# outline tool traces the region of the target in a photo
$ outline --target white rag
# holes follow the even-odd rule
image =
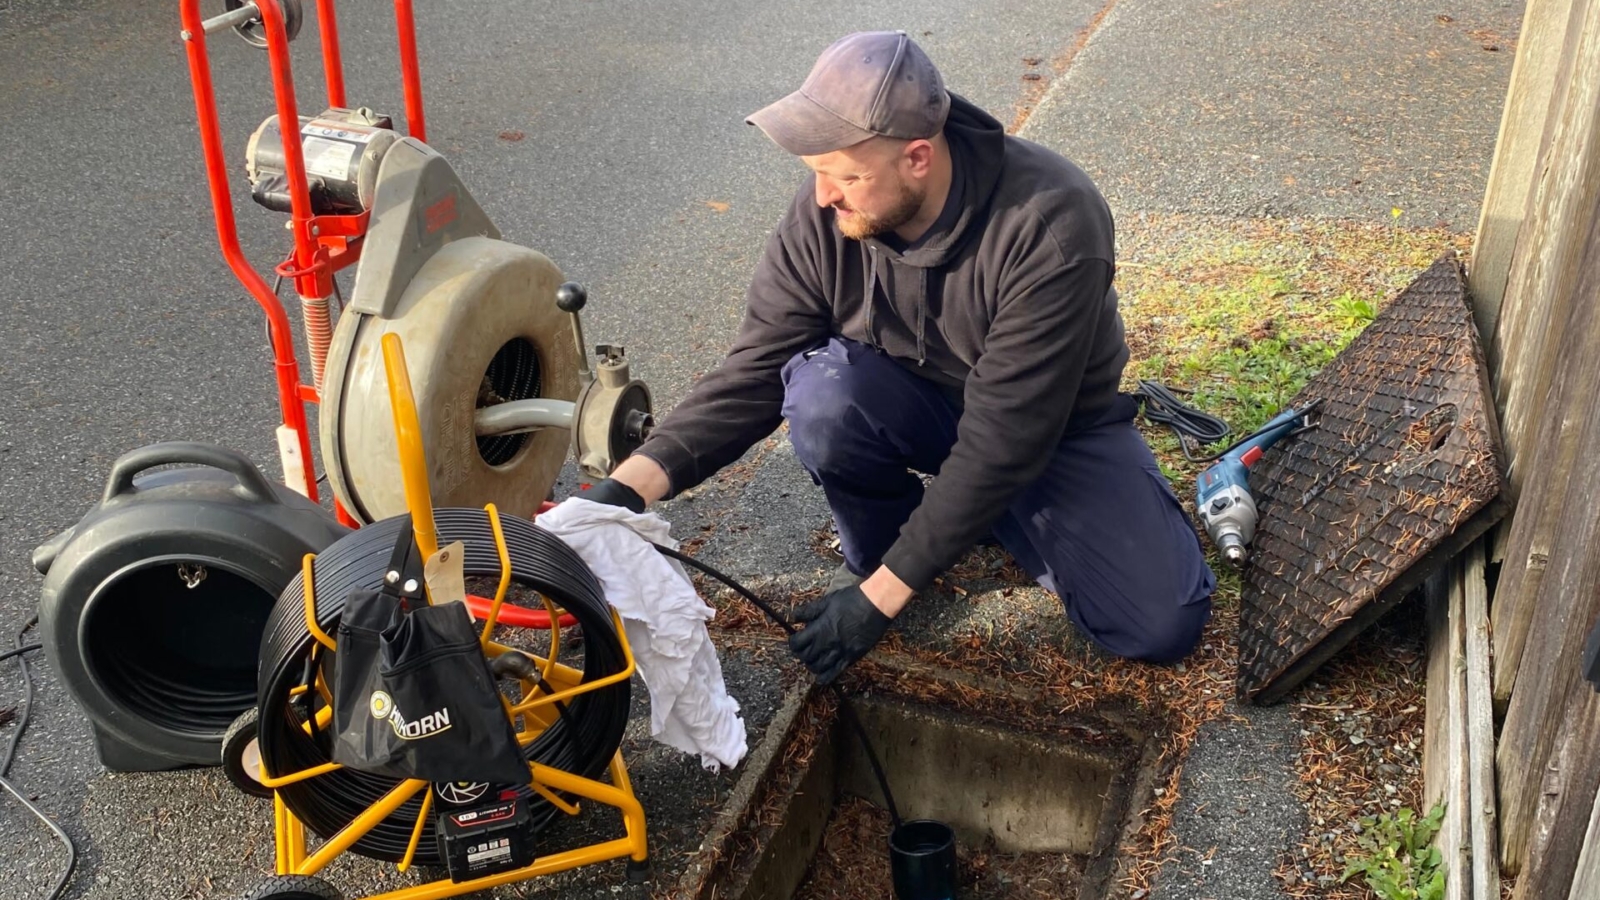
[[[654,513],[636,514],[623,508],[574,497],[537,516],[535,523],[556,535],[576,551],[601,582],[607,600],[622,618],[625,634],[651,699],[651,737],[687,753],[698,753],[703,766],[712,771],[737,765],[747,753],[746,729],[736,701],[728,695],[719,660],[706,624],[716,612],[701,600],[680,564],[653,549],[651,542],[676,550],[679,545],[669,536],[670,524]]]

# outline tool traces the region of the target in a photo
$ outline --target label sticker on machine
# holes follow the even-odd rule
[[[376,136],[377,131],[340,122],[318,119],[314,119],[302,128],[302,134],[307,138],[319,136],[344,141],[363,143],[369,142]]]
[[[314,137],[306,137],[303,143],[303,154],[307,173],[342,180],[349,178],[350,163],[358,147],[354,144]]]
[[[509,799],[466,810],[451,811],[440,816],[438,834],[441,854],[454,882],[460,882],[529,866],[536,860],[528,809],[519,799]]]
[[[512,854],[511,842],[509,838],[500,838],[468,846],[467,861],[469,866],[474,867],[494,863],[501,860],[509,860]]]

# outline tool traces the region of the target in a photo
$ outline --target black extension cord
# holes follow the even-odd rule
[[[1141,380],[1132,396],[1143,404],[1145,418],[1155,424],[1168,426],[1176,434],[1185,457],[1192,462],[1201,463],[1213,461],[1221,456],[1223,451],[1213,455],[1196,456],[1192,448],[1204,447],[1224,439],[1231,434],[1231,429],[1223,420],[1200,411],[1178,399],[1176,390],[1154,381]]]
[[[15,634],[16,647],[0,654],[0,661],[18,656],[25,687],[24,705],[0,766],[0,786],[21,803],[51,831],[67,850],[66,864],[51,890],[46,896],[46,900],[57,900],[64,892],[76,865],[77,851],[69,835],[15,786],[8,777],[15,759],[20,740],[29,722],[33,704],[33,680],[24,654],[42,648],[40,643],[22,644],[23,635],[37,623],[38,618],[35,614]]]

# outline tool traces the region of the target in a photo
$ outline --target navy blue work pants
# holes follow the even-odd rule
[[[1209,615],[1215,581],[1187,515],[1133,423],[1136,401],[1124,395],[1100,423],[1066,436],[1038,481],[1022,490],[992,528],[995,536],[1037,582],[1060,597],[1072,622],[1111,654],[1155,662],[1177,661],[1194,649]],[[859,575],[873,572],[924,495],[918,472],[936,475],[956,440],[959,410],[933,385],[867,345],[834,336],[825,345],[794,356],[783,369],[784,411],[798,458],[824,490],[833,512],[847,566]]]

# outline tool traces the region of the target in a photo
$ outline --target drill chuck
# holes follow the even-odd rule
[[[1236,568],[1242,569],[1248,564],[1248,549],[1236,534],[1224,535],[1219,544],[1223,558],[1230,565]]]
[[[1315,401],[1308,405],[1281,413],[1266,425],[1228,450],[1197,478],[1196,512],[1202,524],[1227,563],[1242,570],[1248,563],[1250,545],[1254,537],[1258,514],[1248,483],[1250,468],[1260,460],[1266,450],[1278,441],[1314,424],[1308,417],[1321,402]]]

